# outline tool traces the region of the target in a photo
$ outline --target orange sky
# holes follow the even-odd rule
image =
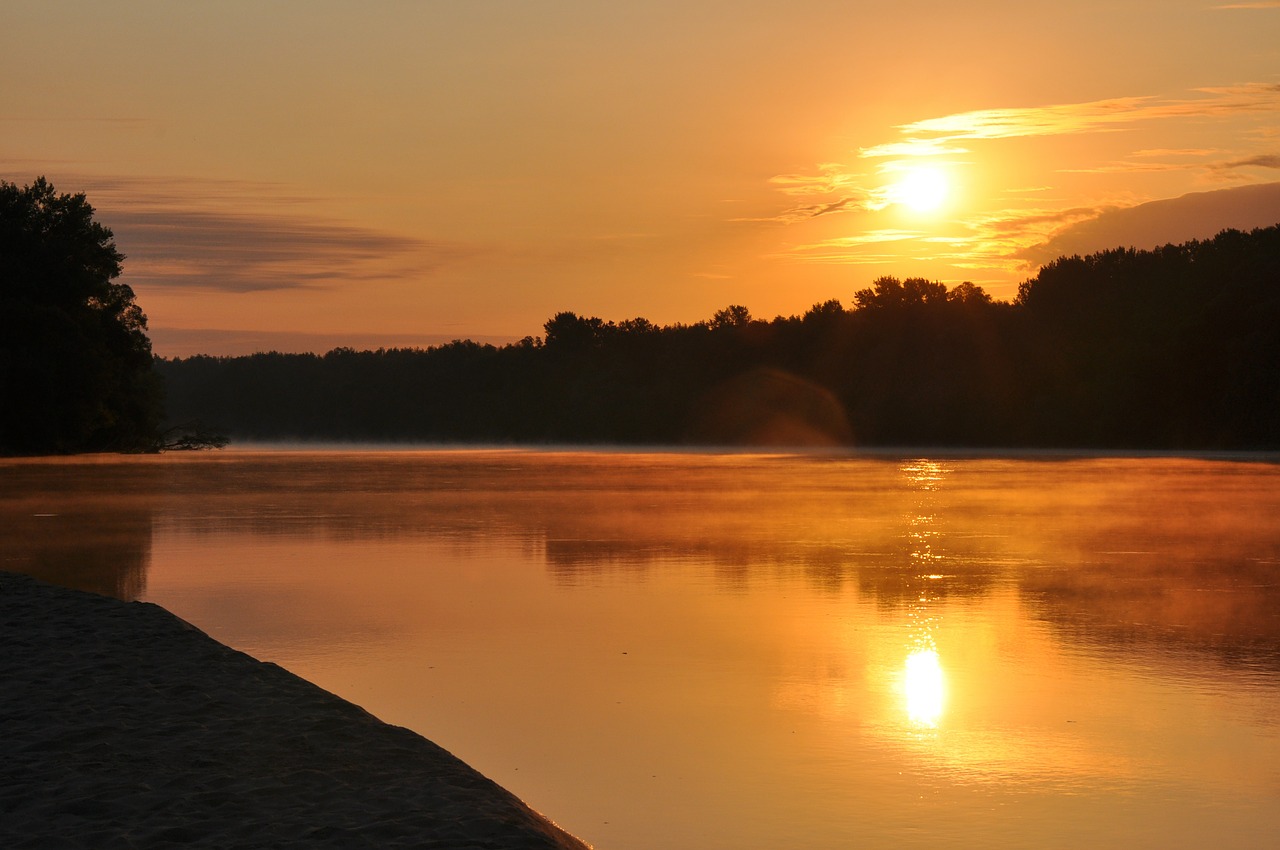
[[[124,280],[134,287],[160,354],[420,343],[454,337],[512,339],[535,333],[558,310],[666,323],[699,321],[729,303],[746,304],[756,316],[790,315],[831,297],[846,301],[881,274],[976,282],[1003,298],[1052,256],[1126,245],[1143,247],[1280,222],[1280,3],[1147,0],[988,3],[667,0],[607,4],[573,0],[168,3],[6,2],[0,95],[0,178],[24,185],[43,173],[62,191],[85,191],[127,256]],[[925,163],[947,184],[940,207],[920,211],[897,186]]]

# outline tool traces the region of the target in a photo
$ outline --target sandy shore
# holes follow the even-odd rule
[[[442,749],[409,730],[384,724],[363,710],[281,669],[226,647],[159,607],[55,588],[24,576],[0,572],[0,847],[11,848],[321,848],[587,848],[507,792]]]

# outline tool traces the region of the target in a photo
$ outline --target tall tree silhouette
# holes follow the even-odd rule
[[[94,210],[83,194],[59,194],[42,176],[25,188],[0,180],[0,452],[26,454],[135,449],[154,445],[161,409],[161,384],[153,368],[145,317],[130,287],[114,281],[121,274],[123,255],[116,249],[112,232],[94,220]]]

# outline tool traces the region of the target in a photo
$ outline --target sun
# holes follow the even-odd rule
[[[937,167],[921,166],[907,169],[900,180],[889,187],[889,198],[891,202],[903,205],[917,213],[930,213],[940,209],[949,196],[949,181],[945,172]]]
[[[936,727],[943,712],[946,693],[945,680],[937,652],[932,649],[917,649],[908,656],[905,663],[905,679],[904,686],[909,718],[915,723],[930,727]]]

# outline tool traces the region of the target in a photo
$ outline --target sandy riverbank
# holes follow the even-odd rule
[[[55,588],[23,576],[0,571],[0,846],[8,848],[320,848],[550,848],[582,850],[586,847],[452,755],[413,732],[381,722],[363,710],[281,669],[226,647],[157,606]]]

